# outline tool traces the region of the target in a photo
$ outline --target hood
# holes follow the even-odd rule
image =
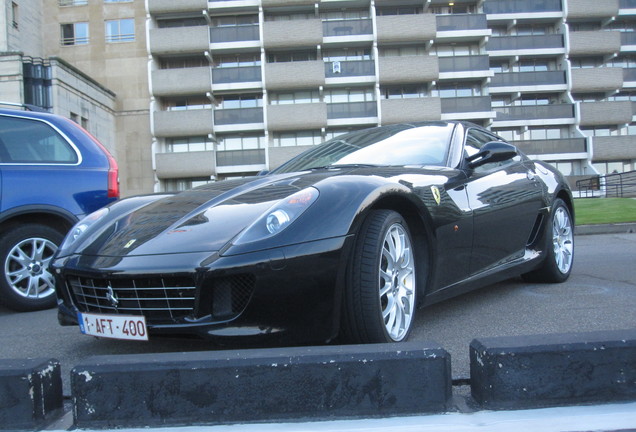
[[[160,199],[116,219],[89,245],[81,253],[88,255],[115,256],[125,256],[189,252],[218,251],[278,201],[321,180],[326,174],[294,175],[286,174],[217,182]]]

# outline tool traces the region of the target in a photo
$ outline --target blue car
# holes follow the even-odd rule
[[[118,167],[116,162],[103,145],[76,123],[68,119],[47,113],[17,109],[0,109],[0,300],[5,306],[18,311],[28,311],[50,308],[56,305],[54,279],[48,269],[49,262],[66,234],[79,219],[119,198]]]

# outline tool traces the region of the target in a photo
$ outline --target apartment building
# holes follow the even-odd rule
[[[152,128],[154,161],[159,190],[181,189],[215,179],[249,175],[274,167],[310,146],[353,129],[405,121],[463,119],[486,126],[518,145],[532,157],[551,162],[573,179],[591,174],[636,169],[636,152],[632,85],[636,20],[636,0],[545,0],[529,2],[522,0],[320,0],[148,0]]]

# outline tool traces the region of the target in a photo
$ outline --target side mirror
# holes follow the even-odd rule
[[[509,160],[518,155],[516,147],[508,143],[496,141],[491,141],[482,146],[479,152],[466,158],[469,168],[473,169],[488,163],[501,162]]]

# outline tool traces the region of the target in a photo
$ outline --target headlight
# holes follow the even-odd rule
[[[234,242],[235,245],[243,244],[265,239],[274,235],[284,230],[316,201],[319,195],[319,191],[311,186],[290,196],[280,201],[266,212],[251,225],[240,234]]]
[[[102,208],[90,214],[78,222],[68,233],[58,250],[58,255],[62,255],[69,249],[74,246],[87,230],[91,226],[101,219],[109,212],[109,208]]]

